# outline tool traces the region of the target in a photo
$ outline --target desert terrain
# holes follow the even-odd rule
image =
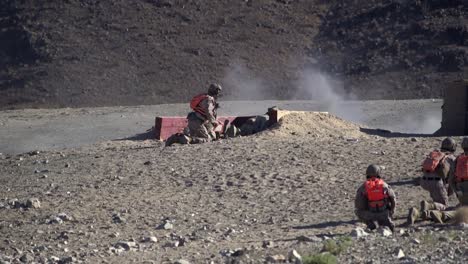
[[[429,110],[440,109],[440,100],[421,100],[417,101],[385,101],[349,102],[353,107],[359,104],[365,121],[358,125],[330,114],[304,113],[287,115],[272,129],[252,136],[218,141],[201,145],[180,145],[164,148],[163,143],[143,136],[150,127],[155,115],[181,115],[187,112],[185,105],[164,106],[41,110],[18,110],[1,112],[2,127],[11,130],[1,136],[1,144],[9,150],[0,155],[0,228],[2,236],[0,242],[0,263],[297,263],[292,250],[305,261],[309,258],[337,258],[338,263],[464,263],[468,257],[466,231],[458,227],[419,223],[409,228],[403,226],[409,208],[430,197],[417,184],[421,162],[427,152],[439,146],[442,138],[431,137],[423,130],[403,131],[411,134],[397,133],[398,124],[403,124],[404,116],[414,114],[421,121]],[[379,231],[356,235],[356,228],[364,226],[357,222],[353,211],[355,191],[363,181],[365,169],[371,162],[383,166],[384,179],[395,189],[397,196],[396,222],[398,226],[394,234],[385,234]],[[282,108],[296,110],[320,110],[319,103],[305,102],[283,102]],[[226,115],[235,108],[248,112],[248,104],[225,102]],[[51,141],[37,140],[37,145],[27,142],[41,132]],[[66,131],[55,123],[61,119],[68,120]],[[377,127],[391,130],[395,133],[373,133]],[[260,108],[273,102],[260,102],[254,105]],[[26,123],[33,127],[27,134]],[[59,143],[55,146],[51,143],[55,137]],[[65,136],[73,143],[65,145]],[[450,204],[457,205],[453,196]],[[21,145],[21,137],[28,143]],[[94,124],[88,120],[95,116]]]

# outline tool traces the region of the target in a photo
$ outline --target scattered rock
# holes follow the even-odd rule
[[[420,244],[421,243],[420,240],[414,238],[414,239],[411,240],[412,242],[416,244]]]
[[[26,263],[30,263],[34,261],[34,257],[28,254],[23,254],[25,255],[22,255],[19,259],[21,262]]]
[[[396,254],[396,258],[399,259],[401,259],[405,257],[405,255],[402,249],[398,249]]]
[[[417,138],[413,138],[415,137],[411,138],[411,142],[417,142],[418,141]]]
[[[190,264],[190,262],[186,260],[182,259],[180,259],[176,261],[175,260],[174,264]]]
[[[157,243],[158,241],[158,239],[157,238],[153,236],[148,236],[150,237],[144,237],[142,240],[142,242],[147,243]]]
[[[63,258],[59,260],[59,264],[73,263],[77,261],[76,260],[75,258],[71,256],[66,256],[68,257],[63,257]]]
[[[148,161],[144,162],[144,165],[150,165],[153,163],[151,161]]]
[[[366,232],[365,232],[363,228],[359,227],[358,227],[353,230],[352,231],[350,235],[353,237],[358,238],[364,237],[370,235]]]
[[[389,228],[385,227],[381,228],[379,228],[378,233],[385,237],[393,236],[392,235],[393,233],[392,232]]]
[[[56,216],[59,218],[64,221],[72,221],[73,219],[72,217],[64,213],[60,213]]]
[[[164,247],[173,248],[179,247],[180,243],[179,241],[170,241],[166,243],[165,242]]]
[[[27,208],[32,208],[36,209],[41,207],[41,205],[40,201],[36,198],[31,198],[27,200],[25,206]]]
[[[288,258],[289,262],[293,263],[294,264],[302,264],[302,258],[300,254],[295,250],[293,250],[288,253]]]
[[[263,241],[262,246],[264,248],[270,248],[274,247],[274,242],[272,241]]]
[[[51,224],[63,224],[63,220],[61,218],[57,217],[53,216],[55,217],[52,217],[46,221],[46,223]]]
[[[125,251],[136,250],[137,246],[136,242],[130,241],[120,241],[115,244],[115,248],[121,248],[125,250]]]
[[[122,217],[119,213],[116,213],[112,215],[112,221],[115,223],[125,223],[126,221],[126,219]]]
[[[165,223],[160,225],[157,229],[172,230],[173,228],[173,224],[169,222],[165,222]]]
[[[286,258],[284,255],[278,254],[279,255],[268,256],[266,260],[268,261],[266,262],[275,263],[281,263],[286,262],[287,259]]]

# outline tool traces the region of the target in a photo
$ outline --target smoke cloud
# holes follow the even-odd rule
[[[359,105],[348,101],[345,99],[351,97],[351,95],[346,95],[342,86],[342,84],[337,81],[333,81],[330,77],[325,74],[313,69],[309,69],[302,72],[295,88],[295,99],[307,99],[319,102],[321,111],[326,111],[348,120],[359,123],[365,121],[363,112]]]
[[[263,80],[255,76],[248,70],[246,66],[236,62],[230,65],[226,72],[225,76],[223,80],[223,85],[226,86],[226,90],[229,94],[229,98],[235,100],[240,100],[248,98],[250,100],[264,100],[268,97],[266,93],[267,89],[265,84]]]

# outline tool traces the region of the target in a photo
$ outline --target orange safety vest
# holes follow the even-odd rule
[[[368,180],[367,180],[365,184],[365,188],[370,209],[380,209],[385,206],[386,206],[388,196],[385,192],[384,186],[384,182],[382,179],[376,178],[372,178]]]
[[[456,163],[455,178],[456,182],[459,182],[468,181],[468,155],[462,154],[461,155],[457,157]]]
[[[203,116],[207,116],[207,114],[204,109],[200,106],[200,103],[204,100],[208,98],[208,95],[206,94],[200,94],[196,96],[191,99],[190,106],[192,110],[202,115]]]
[[[443,152],[436,150],[435,150],[430,153],[429,154],[423,162],[422,164],[422,168],[424,172],[434,172],[440,163],[445,157],[446,156]]]

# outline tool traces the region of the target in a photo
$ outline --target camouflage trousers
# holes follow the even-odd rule
[[[437,210],[445,210],[447,207],[449,202],[448,193],[448,188],[447,186],[442,179],[440,180],[429,180],[421,179],[421,180],[420,184],[423,189],[428,191],[429,192],[435,206]]]
[[[212,124],[203,120],[200,119],[194,115],[189,114],[188,119],[188,127],[189,135],[191,138],[191,142],[192,144],[209,142],[215,140],[216,138],[216,133],[214,132],[214,128]]]
[[[373,212],[365,210],[358,210],[354,212],[359,219],[359,220],[367,224],[369,222],[376,222],[381,226],[389,226],[387,227],[393,226],[393,222],[391,218],[389,210],[385,210],[381,212]]]

